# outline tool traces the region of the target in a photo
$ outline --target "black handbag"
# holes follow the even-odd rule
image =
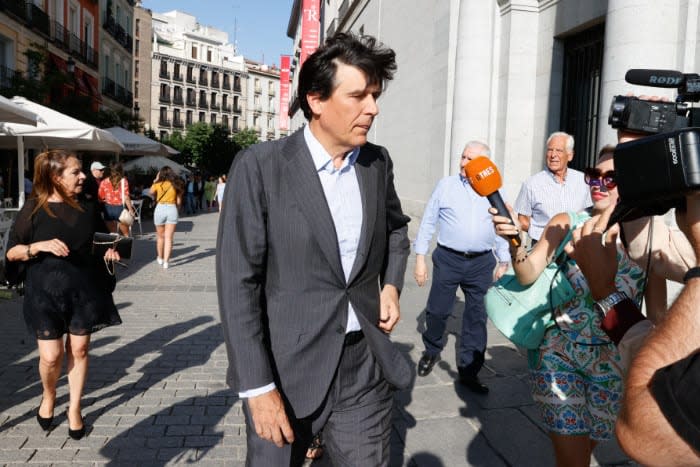
[[[92,250],[93,254],[100,257],[104,257],[107,249],[111,248],[117,251],[122,259],[130,259],[131,257],[133,245],[133,238],[131,237],[123,236],[116,233],[107,233],[97,232],[94,233]]]

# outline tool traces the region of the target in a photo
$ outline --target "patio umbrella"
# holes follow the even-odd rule
[[[64,149],[72,151],[89,151],[118,153],[124,150],[123,145],[110,133],[63,114],[47,107],[37,104],[22,97],[15,96],[10,101],[23,109],[38,115],[42,120],[34,126],[5,122],[0,122],[0,147],[7,148],[17,148],[18,158],[18,177],[21,181],[24,173],[24,148],[31,148],[39,150],[46,149]],[[19,183],[19,206],[23,206],[24,200],[23,183]]]
[[[124,170],[127,171],[139,170],[147,171],[151,170],[156,171],[165,166],[169,166],[176,172],[183,174],[190,173],[190,170],[172,160],[162,156],[144,156],[129,161],[129,162],[124,163]]]
[[[15,104],[10,100],[0,95],[0,122],[16,123],[36,126],[39,121],[43,121],[38,115]]]
[[[122,143],[125,149],[120,155],[152,155],[167,156],[170,154],[169,147],[159,142],[138,134],[132,132],[120,127],[113,127],[104,129],[109,132],[118,140]],[[175,154],[179,153],[175,150]]]

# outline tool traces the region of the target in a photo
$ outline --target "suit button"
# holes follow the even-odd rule
[[[345,327],[341,325],[340,324],[336,330],[336,332],[340,334],[344,334],[345,332]]]

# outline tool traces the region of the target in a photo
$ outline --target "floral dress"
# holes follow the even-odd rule
[[[600,327],[602,318],[593,310],[594,302],[584,276],[573,260],[568,260],[562,270],[577,293],[573,300],[555,309],[554,315],[556,324],[548,329],[538,349],[528,351],[532,396],[541,412],[545,424],[549,431],[563,435],[585,435],[596,441],[608,440],[613,436],[615,423],[622,399],[623,379],[619,352]],[[624,292],[639,304],[641,296],[644,279],[643,270],[630,259],[622,247],[618,244],[618,270],[615,282],[618,290]],[[588,216],[579,215],[579,225]]]

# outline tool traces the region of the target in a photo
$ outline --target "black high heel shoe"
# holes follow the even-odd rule
[[[38,408],[37,409],[37,413],[36,418],[38,423],[44,432],[45,431],[49,431],[52,425],[53,419],[53,415],[50,417],[41,417],[39,413],[40,408],[43,402],[43,398]]]
[[[74,430],[70,428],[70,420],[68,416],[68,408],[66,411],[66,419],[67,417],[69,427],[68,432],[69,437],[75,440],[79,440],[83,438],[86,432],[85,426],[84,422],[81,416],[81,422],[83,422],[83,426],[81,428]]]

